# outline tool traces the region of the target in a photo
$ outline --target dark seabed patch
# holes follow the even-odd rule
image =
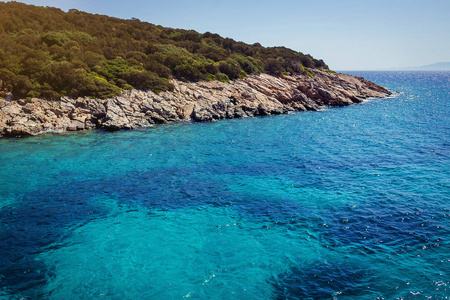
[[[76,185],[34,192],[25,196],[21,204],[13,207],[4,207],[0,212],[2,227],[0,234],[1,245],[0,250],[0,288],[6,288],[15,294],[20,292],[24,296],[31,295],[35,298],[38,287],[45,285],[47,278],[51,276],[51,271],[42,263],[35,260],[35,256],[54,247],[62,247],[67,228],[81,222],[85,222],[104,216],[105,212],[99,207],[89,202],[90,194],[87,190],[78,190]]]
[[[449,242],[442,237],[450,237],[450,233],[449,228],[442,227],[441,224],[447,223],[448,216],[448,212],[444,211],[439,215],[432,214],[416,207],[407,206],[389,205],[385,203],[377,203],[377,205],[364,205],[357,207],[351,207],[347,206],[341,207],[330,215],[323,216],[324,223],[321,236],[323,239],[324,244],[334,247],[345,245],[362,245],[361,250],[370,253],[387,250],[391,253],[397,253],[413,251],[418,249],[438,247]]]
[[[330,263],[322,262],[314,265],[294,267],[287,272],[279,275],[272,281],[275,288],[274,295],[274,299],[338,299],[341,297],[360,298],[358,299],[366,298],[371,294],[370,287],[373,275],[367,266],[358,266],[347,263]]]

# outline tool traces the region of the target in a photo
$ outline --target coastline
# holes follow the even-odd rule
[[[58,101],[34,98],[29,101],[24,99],[8,101],[0,99],[0,137],[23,137],[37,135],[41,133],[75,131],[94,129],[117,130],[152,126],[158,124],[181,122],[204,122],[225,119],[285,114],[294,111],[318,110],[325,106],[346,106],[359,103],[368,98],[383,98],[392,94],[384,88],[362,78],[341,73],[330,73],[316,69],[312,70],[313,78],[306,75],[284,76],[277,77],[266,74],[254,75],[227,83],[217,81],[187,82],[171,80],[175,87],[174,91],[156,94],[151,91],[127,90],[120,95],[109,99],[92,99],[87,97],[75,99],[65,97]]]

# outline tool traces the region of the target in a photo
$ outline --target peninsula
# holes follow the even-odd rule
[[[361,78],[330,71],[325,63],[310,56],[282,47],[267,48],[257,44],[250,45],[207,32],[203,34],[194,31],[161,27],[135,19],[125,20],[72,10],[66,13],[56,8],[31,6],[15,2],[0,3],[0,137],[28,136],[48,132],[63,132],[98,128],[110,130],[129,129],[171,122],[198,122],[232,118],[281,114],[294,111],[317,110],[324,106],[344,106],[360,102],[369,97],[387,97],[390,93],[385,89]]]

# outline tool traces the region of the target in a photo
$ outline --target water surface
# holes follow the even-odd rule
[[[212,123],[163,125],[140,130],[109,133],[97,131],[0,140],[0,298],[9,299],[136,299],[309,299],[446,299],[450,297],[450,72],[352,72],[396,92],[392,98],[371,100],[360,105],[272,117],[220,121]]]

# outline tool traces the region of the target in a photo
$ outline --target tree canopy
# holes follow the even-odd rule
[[[119,94],[122,90],[134,88],[158,92],[174,89],[169,79],[174,78],[186,81],[217,80],[226,81],[264,72],[276,75],[283,73],[304,73],[306,68],[316,68],[329,69],[325,63],[310,56],[284,47],[263,47],[258,43],[251,45],[208,32],[202,34],[192,30],[173,29],[142,22],[137,19],[125,20],[71,9],[67,13],[57,8],[32,6],[16,2],[0,3],[0,96],[6,91],[19,98],[28,97],[38,97],[58,100],[62,96],[78,97],[83,96],[106,98]]]

